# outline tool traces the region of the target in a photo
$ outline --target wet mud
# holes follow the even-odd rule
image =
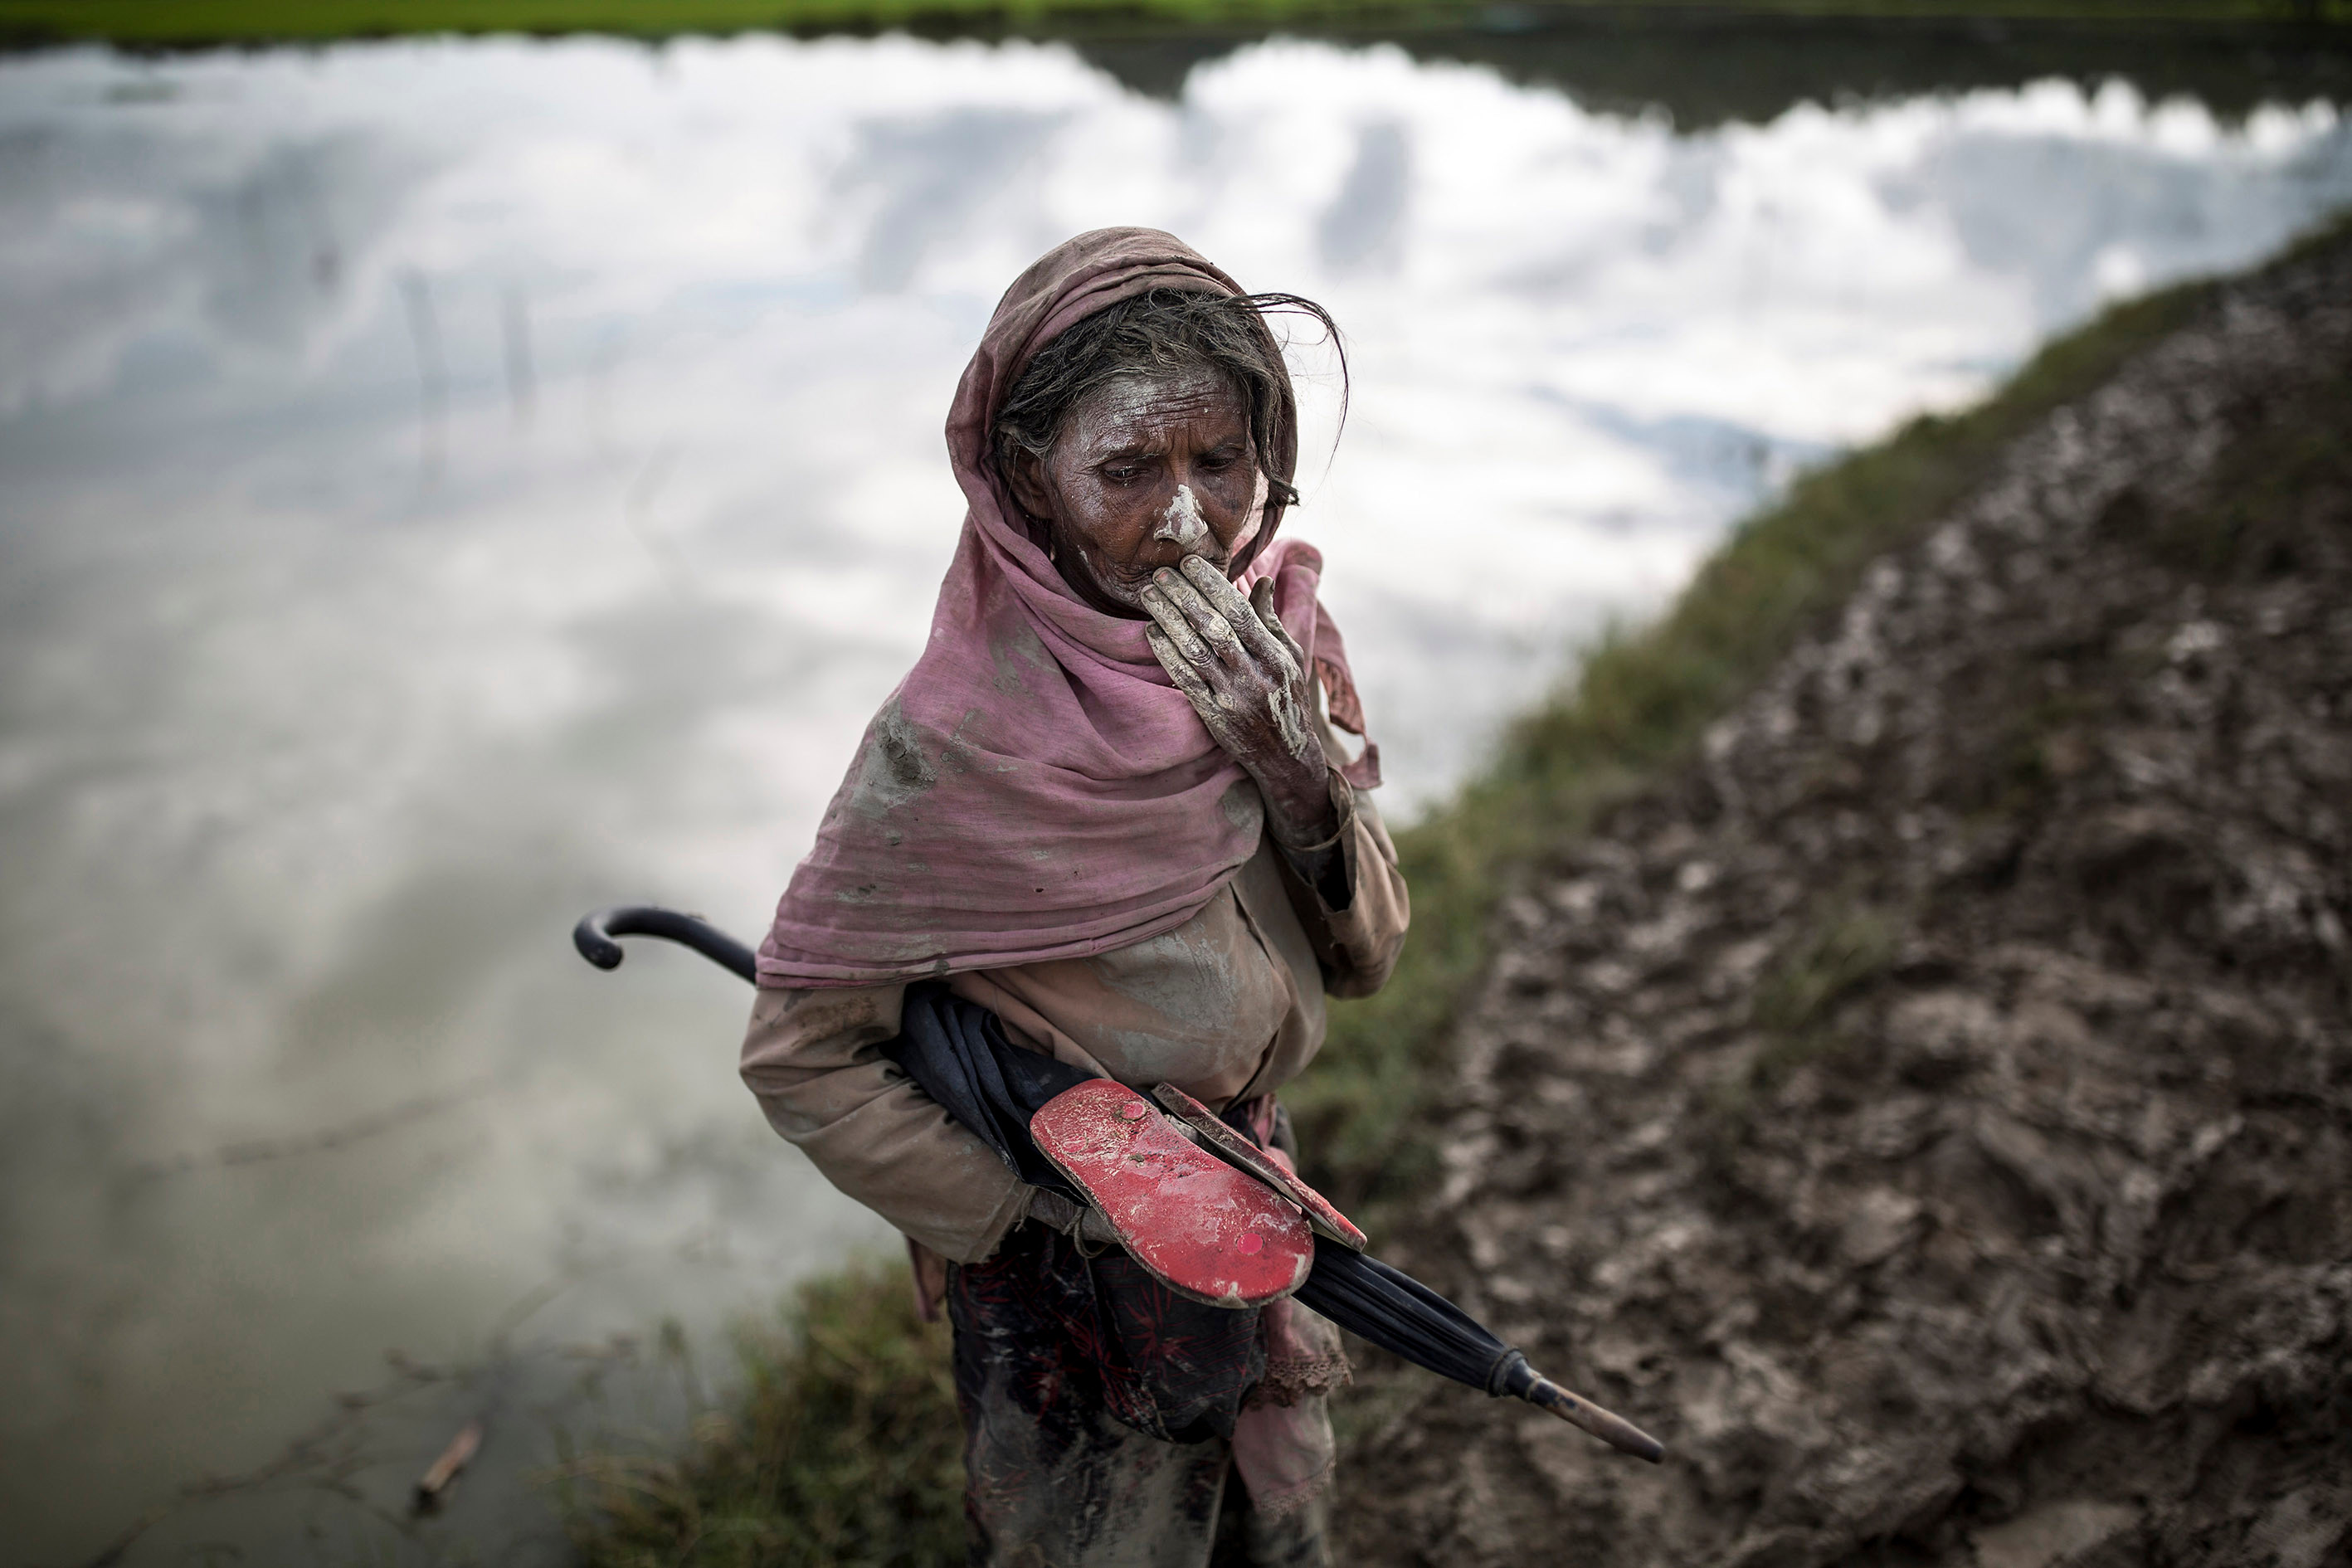
[[[1389,1250],[1562,1376],[1664,1440],[1664,1467],[1633,1465],[1549,1417],[1398,1373],[1360,1423],[1341,1468],[1343,1561],[1363,1564],[2340,1564],[2352,1549],[2352,241],[2339,240],[2223,289],[2197,317],[2008,451],[1987,485],[1917,543],[1874,564],[1858,595],[1717,725],[1690,765],[1603,816],[1593,836],[1527,876],[1503,905],[1497,960],[1458,1027],[1459,1082],[1442,1117],[1447,1180]]]

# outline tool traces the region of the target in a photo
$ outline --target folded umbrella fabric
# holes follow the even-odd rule
[[[1206,1152],[1134,1091],[1011,1043],[993,1013],[953,995],[943,983],[923,982],[908,987],[902,1006],[901,1033],[880,1048],[928,1094],[988,1144],[1017,1176],[1100,1213],[1132,1258],[1169,1289],[1197,1301],[1240,1309],[1291,1294],[1313,1262],[1312,1235],[1288,1199]]]
[[[899,1035],[883,1044],[880,1050],[959,1122],[979,1136],[1021,1180],[1084,1205],[1088,1197],[1051,1163],[1031,1138],[1029,1124],[1036,1111],[1063,1093],[1093,1080],[1092,1076],[1043,1053],[1013,1046],[992,1012],[953,996],[944,983],[928,982],[909,985],[905,993]]]
[[[1394,1268],[1319,1234],[1314,1237],[1314,1264],[1295,1297],[1359,1337],[1439,1374],[1496,1396],[1512,1395],[1545,1408],[1627,1453],[1656,1464],[1663,1458],[1663,1445],[1630,1423],[1536,1373],[1526,1358],[1441,1294]],[[1095,1080],[1051,1057],[1013,1045],[988,1010],[953,995],[942,982],[924,982],[908,986],[899,1036],[883,1046],[883,1053],[1025,1181],[1080,1204],[1090,1201],[1038,1148],[1029,1130],[1036,1113],[1059,1096]],[[574,930],[575,943],[588,961],[609,970],[621,961],[612,935],[642,932],[685,942],[740,973],[729,960],[740,947],[694,918],[635,907],[590,914]],[[1221,1121],[1255,1144],[1256,1139],[1228,1110]]]

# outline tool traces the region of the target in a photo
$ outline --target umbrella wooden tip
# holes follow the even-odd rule
[[[1633,1457],[1654,1464],[1662,1463],[1665,1449],[1658,1440],[1617,1415],[1545,1379],[1537,1378],[1524,1397]]]

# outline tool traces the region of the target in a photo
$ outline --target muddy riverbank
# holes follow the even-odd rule
[[[1568,1426],[1425,1381],[1379,1385],[1388,1414],[1357,1436],[1347,1477],[1348,1562],[1465,1567],[1542,1561],[1565,1548],[1592,1563],[2315,1563],[2337,1560],[2352,1532],[2352,237],[2343,233],[2223,289],[2094,394],[2059,407],[1940,523],[1872,566],[1853,599],[1777,665],[1680,770],[1602,815],[1591,837],[1525,874],[1501,910],[1497,958],[1453,1038],[1461,1068],[1442,1122],[1445,1181],[1391,1250],[1594,1394],[1659,1433],[1672,1455],[1659,1470],[1622,1462]]]

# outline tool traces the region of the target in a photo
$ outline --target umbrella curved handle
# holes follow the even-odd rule
[[[583,917],[572,931],[572,941],[583,959],[600,969],[610,970],[619,967],[625,952],[615,938],[633,935],[655,936],[683,944],[748,982],[757,984],[753,952],[698,917],[652,905],[625,905],[596,910]]]

